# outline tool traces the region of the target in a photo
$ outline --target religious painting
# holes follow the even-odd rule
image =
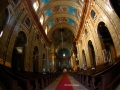
[[[60,5],[53,7],[52,10],[53,13],[65,12],[69,11],[68,10],[67,6],[58,6]]]

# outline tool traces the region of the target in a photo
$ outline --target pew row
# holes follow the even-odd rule
[[[69,74],[72,76],[83,85],[90,90],[111,90],[110,88],[114,87],[115,83],[116,85],[117,79],[119,82],[120,78],[120,77],[119,73],[120,75],[120,70],[117,69],[120,68],[120,63],[119,61],[115,63],[111,65],[110,65],[95,69],[96,70],[89,70],[88,72],[88,70],[76,72],[70,72]]]

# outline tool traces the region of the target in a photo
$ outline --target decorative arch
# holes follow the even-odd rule
[[[39,59],[39,50],[37,46],[34,46],[33,57],[33,72],[38,72]]]
[[[83,69],[86,70],[87,70],[87,66],[86,55],[84,50],[82,50],[83,63]]]
[[[73,32],[74,36],[76,36],[77,32],[77,31],[73,26],[66,24],[59,24],[61,25],[56,25],[53,27],[48,31],[48,35],[46,36],[50,37],[54,31],[55,30],[61,27],[63,28],[67,28]]]
[[[97,29],[98,34],[101,46],[103,50],[104,62],[107,63],[109,62],[110,63],[114,62],[114,58],[116,57],[116,52],[114,44],[110,33],[107,27],[104,22],[99,22]]]
[[[64,17],[62,16],[66,17],[70,18],[76,22],[76,24],[79,23],[78,19],[74,16],[70,14],[60,13],[62,14],[56,14],[51,16],[47,19],[46,19],[45,23],[47,23],[55,18],[62,17]]]
[[[62,1],[63,2],[59,1],[55,1],[57,2],[51,2],[47,4],[45,4],[42,8],[43,12],[44,11],[48,10],[51,6],[52,7],[59,5],[66,5],[71,6],[77,9],[81,12],[82,12],[82,7],[78,4],[76,2],[70,1],[68,2],[70,3],[66,3],[69,1]]]
[[[25,71],[24,64],[25,60],[26,48],[27,39],[25,33],[21,31],[17,34],[19,35],[16,37],[16,41],[15,42],[13,51],[12,56],[12,61],[11,66],[13,71],[18,72],[18,71],[22,72]]]
[[[94,69],[96,68],[96,61],[95,54],[94,47],[91,40],[89,40],[88,43],[88,48],[90,59],[91,64],[91,68]]]

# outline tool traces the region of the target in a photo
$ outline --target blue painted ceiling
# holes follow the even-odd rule
[[[65,57],[69,57],[70,55],[70,51],[67,49],[60,49],[58,52],[58,56],[61,57],[63,57],[63,53],[65,53]]]
[[[75,22],[73,22],[75,21],[70,18],[60,17],[62,18],[57,18],[53,20],[50,21],[48,25],[52,27],[53,26],[59,23],[64,23],[62,22],[72,25],[74,25]],[[57,22],[57,20],[58,20],[58,21]],[[61,20],[61,21],[60,22],[60,20]]]
[[[59,14],[59,13],[66,13],[66,14],[70,14],[74,16],[77,10],[73,7],[72,6],[60,6],[59,4],[58,6],[54,6],[54,7],[49,8],[48,10],[45,11],[44,14],[45,14],[46,18],[49,18],[51,16],[56,14]],[[75,21],[70,18],[60,17],[59,18],[55,18],[54,19],[48,22],[48,25],[49,27],[52,27],[58,23],[66,23],[70,25],[74,25],[75,24]],[[64,21],[66,19],[66,21]],[[58,22],[56,22],[58,20]],[[64,19],[64,20],[63,19]]]
[[[41,0],[43,4],[46,4],[52,0]]]
[[[64,12],[68,14],[75,14],[76,10],[74,7],[71,6],[55,6],[54,8],[50,8],[47,10],[45,11],[45,15],[49,17],[58,12]],[[55,7],[57,7],[58,9],[55,9],[59,11],[55,11],[55,10],[53,10]],[[62,11],[62,8],[63,8],[64,11]],[[61,7],[63,7],[61,8]],[[60,10],[61,9],[61,11]]]

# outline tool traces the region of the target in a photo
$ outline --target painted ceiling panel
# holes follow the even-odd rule
[[[49,17],[52,15],[51,9],[53,8],[49,8],[45,13],[46,16]]]
[[[79,10],[80,11],[82,11],[82,7],[81,6],[78,2],[74,2],[70,0],[56,0],[52,1],[44,5],[43,4],[41,8],[43,12],[44,11],[48,10],[48,8],[49,8],[60,5],[61,6],[68,5],[66,6],[71,6]],[[79,0],[79,1],[80,1],[81,0]]]
[[[49,17],[50,16],[54,14],[62,13],[73,14],[75,15],[76,11],[77,11],[74,7],[70,6],[63,6],[57,5],[59,6],[55,6],[51,8],[50,8],[47,10],[46,10],[44,14]]]
[[[50,28],[57,24],[62,23],[66,23],[74,26],[75,25],[76,25],[74,21],[75,20],[73,20],[70,18],[62,17],[58,17],[60,18],[55,18],[55,19],[50,21],[48,25],[49,27]]]
[[[65,17],[72,18],[70,19],[75,20],[73,21],[77,24],[79,24],[79,22],[78,18],[70,14],[62,13],[58,13],[60,14],[55,14],[49,17],[50,18],[45,18],[45,22],[46,24],[52,20],[56,18],[63,17],[64,16]]]
[[[43,4],[46,4],[52,0],[41,0]]]
[[[71,6],[68,6],[69,10],[68,13],[71,14],[75,13],[76,9]]]

